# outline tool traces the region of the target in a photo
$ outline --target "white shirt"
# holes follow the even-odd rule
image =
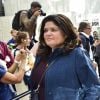
[[[93,61],[93,52],[92,52],[90,43],[89,42],[90,49],[89,53],[91,61],[92,59]],[[85,34],[87,33],[81,32],[81,34],[82,34],[87,38],[89,39],[89,35]]]

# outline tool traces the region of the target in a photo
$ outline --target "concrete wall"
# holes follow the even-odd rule
[[[11,35],[10,34],[11,28],[11,24],[13,16],[6,16],[4,17],[0,17],[0,40],[4,41],[8,41],[10,39]]]
[[[5,14],[6,16],[10,16],[15,14],[15,12],[19,11],[17,10],[25,9],[29,9],[30,7],[30,2],[32,2],[32,0],[5,0],[4,4]]]

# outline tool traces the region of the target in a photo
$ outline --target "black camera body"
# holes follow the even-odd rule
[[[43,10],[40,10],[41,12],[41,16],[46,16],[46,14],[47,13],[43,12]]]
[[[28,11],[28,18],[30,18],[33,14],[33,13],[30,8]],[[47,13],[43,12],[42,8],[40,11],[42,13],[39,15],[44,16],[46,16],[46,14]]]

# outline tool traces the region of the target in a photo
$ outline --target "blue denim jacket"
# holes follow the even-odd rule
[[[45,100],[99,100],[100,98],[100,87],[99,89],[100,83],[97,77],[96,73],[93,68],[92,64],[89,58],[85,55],[84,51],[81,50],[81,48],[76,48],[76,49],[72,51],[69,55],[65,56],[61,55],[61,57],[57,58],[57,59],[52,65],[46,73],[45,78]],[[50,61],[52,62],[54,60]],[[52,56],[51,60],[52,58],[53,58]]]

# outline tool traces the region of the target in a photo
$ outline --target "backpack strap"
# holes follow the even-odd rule
[[[14,51],[14,58],[16,56],[16,52],[20,50],[21,49],[16,48]]]

